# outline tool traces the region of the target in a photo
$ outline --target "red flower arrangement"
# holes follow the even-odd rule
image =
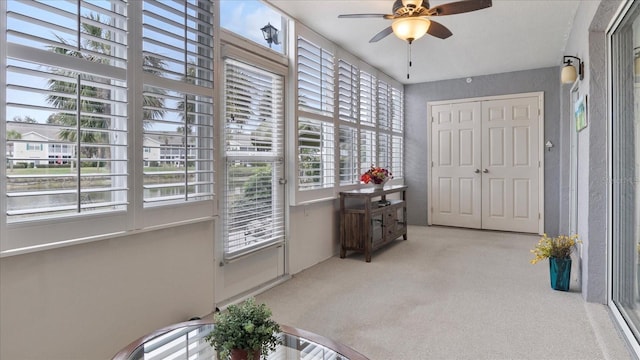
[[[372,182],[375,184],[383,184],[389,179],[393,178],[392,173],[386,169],[381,167],[376,167],[372,165],[368,171],[361,175],[360,180],[366,184]]]

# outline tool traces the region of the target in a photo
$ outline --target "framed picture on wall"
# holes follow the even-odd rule
[[[574,105],[574,114],[576,127],[576,131],[578,132],[587,127],[588,122],[587,113],[587,96],[585,95],[577,100]]]

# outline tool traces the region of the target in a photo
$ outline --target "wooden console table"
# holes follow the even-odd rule
[[[369,188],[340,192],[340,257],[345,258],[347,250],[364,252],[366,262],[370,262],[372,251],[402,236],[405,241],[407,237],[406,207],[406,185],[387,186],[380,190]],[[400,199],[387,199],[387,194],[400,193]]]

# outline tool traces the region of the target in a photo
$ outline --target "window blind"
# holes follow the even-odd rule
[[[404,111],[403,113],[404,103],[403,98],[404,94],[403,90],[398,88],[392,87],[390,92],[391,96],[390,107],[390,113],[391,127],[393,132],[397,133],[402,134],[404,129]]]
[[[327,116],[332,116],[334,112],[334,59],[332,53],[308,41],[303,38],[299,37],[297,45],[298,105],[297,109]]]
[[[403,98],[404,94],[403,90],[392,86],[390,93],[391,94],[390,109],[392,135],[391,158],[392,158],[391,169],[396,179],[404,177],[404,149],[403,145],[404,133],[404,103]]]
[[[347,126],[342,126],[341,124],[339,132],[339,167],[340,185],[358,184],[359,180],[358,144],[358,132],[356,128]]]
[[[334,134],[334,127],[332,123],[304,118],[299,118],[298,123],[298,186],[299,190],[307,190],[321,188],[332,187],[335,181]]]
[[[232,59],[226,59],[224,68],[225,118],[225,147],[226,167],[224,223],[224,259],[230,259],[284,240],[284,189],[280,182],[284,177],[283,159],[284,155],[284,80],[281,76]]]
[[[359,94],[360,100],[360,124],[367,126],[375,126],[377,114],[377,97],[376,93],[377,87],[377,82],[375,76],[364,71],[360,71],[360,90]]]
[[[212,4],[198,0],[176,1],[165,1],[145,0],[142,5],[143,87],[143,119],[144,147],[150,149],[144,161],[144,206],[169,204],[188,201],[211,199],[213,195],[214,174],[213,169],[213,99],[211,95],[213,86],[213,45]]]
[[[357,67],[341,59],[338,63],[338,114],[341,121],[351,122],[353,123],[357,122],[359,110],[359,104],[358,100],[359,88],[358,86],[359,82],[358,76],[359,72]]]
[[[392,135],[391,156],[392,160],[391,164],[391,170],[395,179],[404,177],[404,159],[403,136],[399,135]]]
[[[377,165],[391,170],[391,135],[387,133],[378,133],[377,146]]]
[[[128,202],[127,193],[127,50],[127,1],[112,0],[99,2],[23,2],[11,1],[7,3],[7,47],[6,87],[6,107],[5,134],[9,151],[6,158],[8,166],[6,182],[7,223],[29,219],[57,217],[85,213],[126,210]]]
[[[335,185],[335,135],[334,130],[335,96],[334,91],[336,79],[334,75],[334,58],[331,52],[309,41],[302,37],[298,37],[297,48],[297,66],[298,114],[297,123],[298,191],[303,191],[330,188]]]
[[[377,152],[376,143],[376,131],[371,130],[360,129],[360,142],[359,146],[360,158],[360,169],[362,173],[369,169],[372,165],[376,165],[376,150]]]
[[[377,102],[378,106],[377,113],[377,122],[379,129],[385,130],[389,130],[391,127],[391,96],[390,91],[391,87],[385,82],[380,80],[378,81],[377,98]]]

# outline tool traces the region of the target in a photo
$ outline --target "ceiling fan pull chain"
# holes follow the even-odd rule
[[[407,44],[407,55],[408,59],[407,68],[407,79],[411,78],[410,77],[410,69],[412,65],[411,58],[411,44],[409,41]]]

